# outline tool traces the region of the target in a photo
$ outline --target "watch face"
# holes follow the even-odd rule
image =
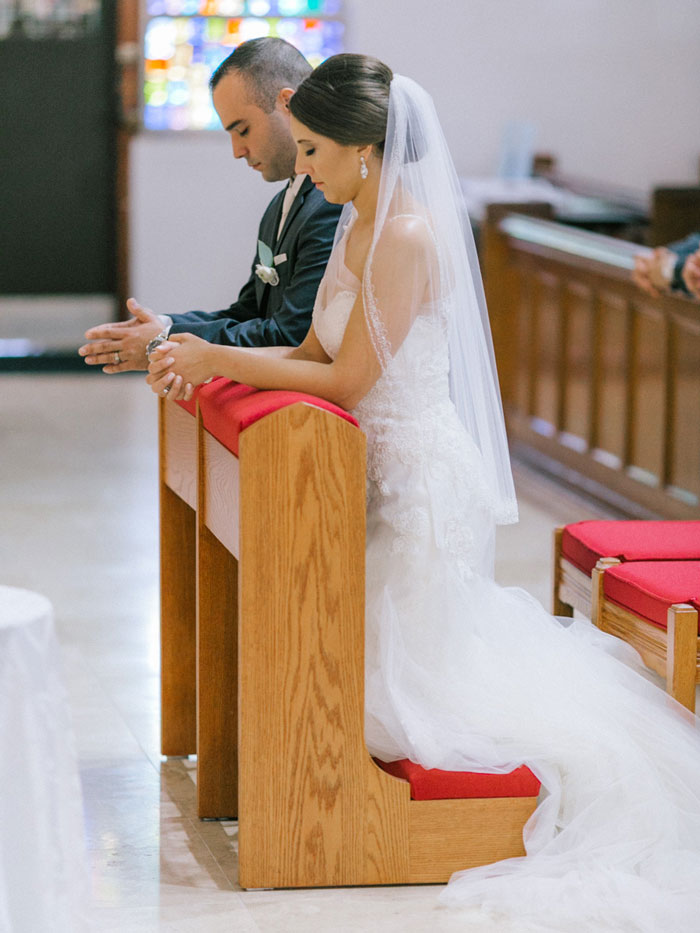
[[[150,355],[160,344],[164,342],[164,338],[161,336],[157,336],[150,341],[147,345],[146,350],[146,356],[149,357]]]

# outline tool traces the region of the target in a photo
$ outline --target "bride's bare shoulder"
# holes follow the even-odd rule
[[[426,218],[414,213],[403,213],[392,216],[385,224],[376,245],[411,254],[419,253],[425,255],[432,253],[434,249],[434,235]]]
[[[426,218],[416,213],[401,213],[393,216],[385,224],[375,248],[375,259],[380,262],[391,260],[393,266],[400,265],[403,270],[412,269],[413,276],[432,273],[436,269],[437,255],[434,233]]]

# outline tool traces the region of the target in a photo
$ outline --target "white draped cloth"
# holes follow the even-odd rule
[[[60,660],[50,601],[41,595],[14,587],[0,586],[0,933],[80,933],[87,929],[88,891],[81,793],[74,739],[67,696],[60,674]]]

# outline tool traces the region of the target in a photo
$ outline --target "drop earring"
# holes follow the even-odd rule
[[[365,158],[361,156],[360,161],[360,174],[362,179],[366,179],[368,175],[368,169],[366,163]]]

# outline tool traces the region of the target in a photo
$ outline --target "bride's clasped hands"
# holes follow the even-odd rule
[[[154,393],[172,400],[188,400],[192,397],[195,387],[209,380],[215,375],[214,359],[217,347],[192,334],[184,333],[174,335],[170,337],[149,354],[149,374],[146,380]]]

